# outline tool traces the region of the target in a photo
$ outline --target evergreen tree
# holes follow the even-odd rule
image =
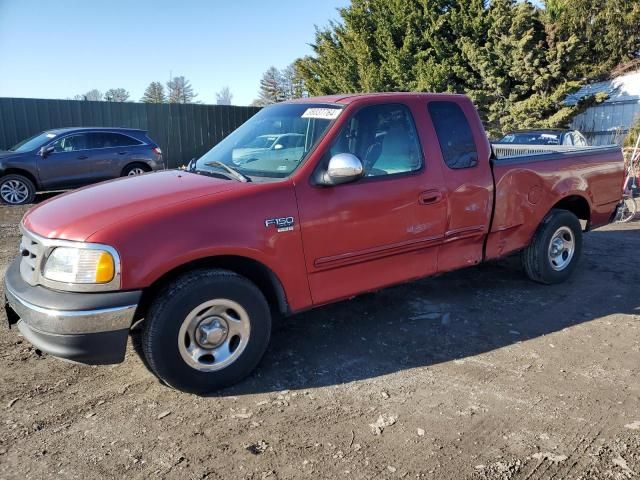
[[[554,41],[566,41],[574,37],[577,44],[576,55],[576,75],[591,77],[606,75],[618,64],[638,57],[640,49],[640,1],[633,0],[545,0],[545,11],[550,39]]]
[[[196,96],[190,83],[184,76],[177,76],[167,82],[168,98],[168,103],[181,103],[185,104],[194,102]]]
[[[166,98],[164,88],[162,83],[153,81],[149,84],[145,90],[141,102],[146,103],[165,103],[167,99]]]
[[[282,101],[286,99],[285,91],[284,91],[282,83],[282,76],[280,72],[277,68],[272,66],[264,73],[260,83],[259,97],[253,104],[257,106],[264,106]]]
[[[640,2],[636,0],[547,0],[546,10],[534,6],[529,2],[508,0],[353,0],[350,6],[339,10],[341,20],[317,31],[312,55],[298,60],[296,64],[310,95],[375,91],[422,91],[467,93],[471,96],[492,133],[520,127],[565,126],[574,114],[588,102],[575,107],[564,106],[564,98],[591,77],[637,55],[640,50]]]

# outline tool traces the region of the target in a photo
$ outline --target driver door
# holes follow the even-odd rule
[[[338,137],[320,162],[320,168],[325,168],[331,156],[340,153],[350,153],[362,160],[366,176],[352,183],[333,186],[318,186],[305,181],[296,186],[305,258],[313,301],[317,305],[389,285],[429,275],[436,271],[438,249],[444,235],[446,214],[445,194],[441,189],[441,171],[438,165],[431,165],[425,170],[423,150],[410,108],[406,105],[398,103],[363,107],[348,120]]]
[[[92,157],[88,142],[88,137],[86,133],[65,135],[49,145],[54,147],[54,151],[44,158],[39,157],[37,161],[38,171],[43,187],[51,190],[72,188],[90,183],[92,176]]]

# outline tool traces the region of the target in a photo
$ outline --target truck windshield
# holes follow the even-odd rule
[[[215,162],[221,162],[246,176],[257,177],[283,178],[288,176],[298,167],[325,132],[332,121],[336,119],[342,110],[340,105],[291,103],[272,105],[261,110],[197,161],[195,167],[195,171],[216,172]]]

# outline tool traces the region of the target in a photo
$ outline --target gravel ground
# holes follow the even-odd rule
[[[257,371],[247,381],[210,397],[188,395],[163,387],[146,369],[131,344],[124,364],[105,367],[80,366],[62,362],[36,351],[13,330],[0,330],[0,478],[106,478],[247,479],[321,478],[624,479],[640,477],[640,223],[607,226],[586,236],[583,259],[573,279],[560,286],[541,286],[527,281],[514,258],[393,288],[277,321],[269,350]],[[17,225],[26,208],[0,207],[0,272],[16,254],[19,241]]]

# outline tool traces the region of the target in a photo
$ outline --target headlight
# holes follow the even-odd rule
[[[43,271],[43,276],[47,279],[59,282],[81,284],[102,284],[111,282],[114,279],[116,271],[115,261],[111,253],[105,250],[95,249],[87,249],[68,247],[56,247],[50,254],[46,261]]]

